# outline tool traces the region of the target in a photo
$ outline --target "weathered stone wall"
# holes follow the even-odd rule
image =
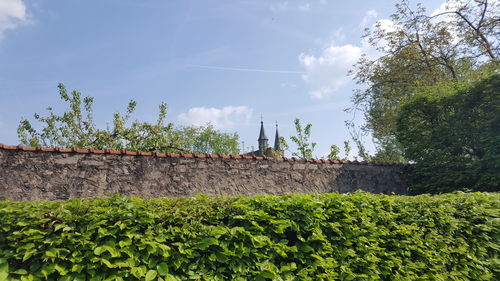
[[[231,159],[219,157],[211,158],[140,156],[111,154],[112,152],[91,153],[66,150],[66,152],[28,151],[24,149],[0,148],[0,200],[10,199],[15,200],[59,200],[80,197],[92,197],[116,193],[146,197],[167,196],[191,196],[200,193],[211,195],[244,195],[331,192],[350,192],[360,189],[375,193],[387,193],[406,194],[406,188],[400,166],[388,165],[340,163],[283,159]]]

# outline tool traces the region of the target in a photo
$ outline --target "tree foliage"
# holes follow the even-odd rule
[[[309,159],[313,158],[314,147],[318,144],[314,142],[310,142],[310,137],[312,124],[308,124],[303,128],[300,122],[300,119],[296,118],[294,121],[296,131],[296,135],[289,138],[293,141],[297,147],[297,151],[292,153],[293,156],[298,157],[304,159]]]
[[[239,154],[239,137],[237,133],[227,134],[229,133],[223,133],[215,129],[212,125],[209,124],[205,126],[195,126],[183,127],[177,130],[178,137],[182,142],[182,146],[184,150],[196,153],[200,153],[221,154],[225,155],[234,154]]]
[[[498,68],[498,60],[500,52],[498,34],[500,27],[498,16],[500,2],[484,0],[466,1],[448,1],[447,10],[440,14],[429,15],[424,7],[418,3],[414,9],[407,0],[402,0],[396,6],[396,10],[389,20],[378,21],[373,28],[368,29],[364,39],[379,52],[380,56],[376,58],[365,55],[358,62],[353,74],[358,83],[367,86],[365,90],[357,90],[353,96],[354,110],[360,110],[364,113],[366,121],[365,132],[371,132],[379,149],[379,153],[396,161],[400,160],[400,147],[395,140],[396,121],[399,116],[402,104],[417,93],[436,85],[446,83],[451,85],[465,81],[480,79],[483,73]],[[383,150],[389,150],[388,154]]]
[[[467,189],[489,191],[500,191],[500,75],[496,74],[480,82],[457,91],[452,88],[437,87],[431,93],[421,94],[413,98],[403,106],[397,124],[397,138],[404,148],[404,155],[413,164],[408,166],[408,175],[413,193],[432,192],[447,192],[458,189]]]
[[[47,108],[48,116],[34,115],[34,119],[42,124],[42,130],[37,130],[27,118],[21,120],[17,130],[19,138],[23,144],[33,146],[70,147],[101,149],[123,149],[144,151],[199,153],[228,154],[239,154],[238,141],[239,137],[236,133],[230,134],[217,131],[210,125],[198,127],[175,127],[173,123],[166,123],[167,107],[165,103],[160,104],[158,117],[155,123],[141,122],[137,120],[130,122],[130,118],[136,107],[136,101],[130,101],[124,114],[114,113],[112,123],[105,129],[98,129],[94,121],[92,108],[94,100],[91,96],[82,97],[81,93],[77,91],[68,92],[63,84],[59,84],[59,97],[70,106],[63,114],[57,114],[51,107]]]

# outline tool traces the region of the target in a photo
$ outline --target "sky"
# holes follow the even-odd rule
[[[294,1],[246,0],[184,0],[180,1],[132,0],[0,0],[0,144],[19,144],[16,129],[22,117],[33,121],[33,113],[45,114],[48,106],[61,113],[66,107],[58,96],[57,83],[64,83],[68,90],[79,90],[83,96],[94,96],[94,114],[97,125],[103,128],[111,121],[114,112],[124,112],[130,99],[138,102],[137,110],[131,118],[152,123],[157,116],[159,103],[164,102],[168,105],[168,121],[178,125],[204,125],[209,122],[219,130],[238,133],[246,151],[258,147],[257,140],[262,117],[271,145],[274,141],[275,121],[279,124],[280,134],[289,141],[289,136],[295,134],[293,120],[298,117],[303,124],[312,123],[311,140],[318,143],[314,155],[320,157],[327,155],[331,144],[341,145],[351,138],[345,124],[345,120],[353,120],[359,125],[363,125],[362,114],[354,115],[343,110],[352,106],[351,99],[354,90],[360,88],[347,73],[363,53],[376,57],[376,53],[361,37],[363,30],[379,21],[390,27],[389,16],[394,10],[394,0],[298,0]],[[420,0],[430,12],[443,5],[444,0]],[[374,149],[368,135],[365,140],[369,149]]]

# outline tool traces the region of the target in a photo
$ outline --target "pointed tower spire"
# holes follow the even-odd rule
[[[279,140],[280,138],[278,130],[278,124],[276,120],[276,129],[274,145],[274,150],[277,152],[281,151],[280,142]]]
[[[268,147],[268,139],[265,133],[264,127],[263,125],[262,116],[261,118],[261,125],[259,137],[258,141],[259,145],[259,153],[260,155],[264,155]]]

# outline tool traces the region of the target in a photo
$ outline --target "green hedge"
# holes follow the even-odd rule
[[[78,199],[61,202],[0,202],[0,280],[269,280],[499,280],[499,211],[500,193],[474,193],[448,194],[436,196],[424,195],[412,197],[355,193],[351,194],[335,194],[213,198],[205,196],[190,198],[159,198],[147,200],[117,196],[95,199]]]

